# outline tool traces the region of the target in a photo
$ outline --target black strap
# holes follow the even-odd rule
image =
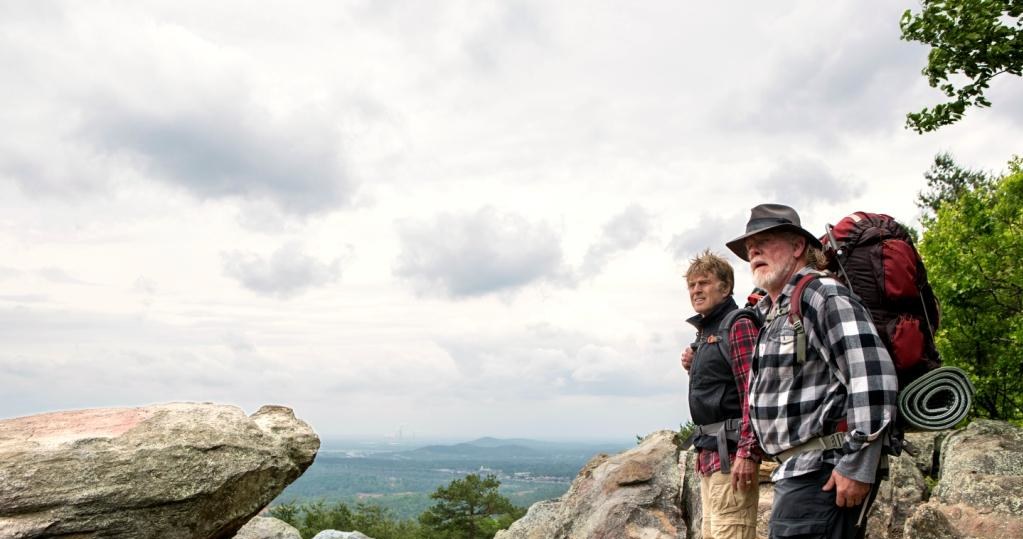
[[[684,441],[682,449],[687,450],[692,446],[694,439],[698,436],[712,436],[716,438],[717,442],[717,449],[721,464],[721,472],[725,474],[730,473],[728,441],[738,442],[741,423],[741,418],[731,418],[726,420],[706,425],[696,425],[693,429],[688,439]]]
[[[742,318],[748,318],[758,329],[761,325],[761,321],[757,312],[751,308],[740,308],[732,311],[726,314],[722,320],[719,327],[722,328],[718,337],[717,342],[723,357],[730,363],[732,359],[730,344],[731,331],[735,323]]]

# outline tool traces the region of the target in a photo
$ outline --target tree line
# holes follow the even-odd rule
[[[328,503],[323,500],[300,503],[293,502],[277,505],[269,510],[270,515],[294,526],[305,539],[310,539],[318,532],[329,529],[341,531],[359,531],[375,539],[489,539],[525,514],[526,509],[515,506],[497,491],[501,482],[493,475],[470,474],[461,479],[456,479],[446,486],[441,486],[429,496],[437,502],[415,519],[397,519],[390,510],[374,504],[357,503],[354,508],[343,502]]]
[[[928,186],[919,196],[917,204],[925,212],[921,222],[925,229],[919,247],[928,271],[928,277],[942,307],[941,328],[935,337],[944,363],[960,367],[968,373],[976,388],[974,416],[1023,423],[1023,158],[1013,157],[1006,172],[993,174],[967,169],[957,164],[949,154],[939,154],[925,176]]]

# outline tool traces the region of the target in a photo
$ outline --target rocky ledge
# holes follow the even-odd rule
[[[868,537],[879,539],[971,539],[1023,537],[1023,429],[1000,421],[976,420],[964,429],[935,433],[915,433],[908,436],[918,450],[916,456],[906,453],[891,460],[890,479],[882,482],[868,521]],[[563,498],[534,504],[525,517],[497,535],[497,539],[699,539],[702,513],[699,500],[699,482],[693,471],[693,453],[678,450],[671,431],[662,431],[646,437],[639,446],[616,456],[599,456],[586,465]],[[773,489],[768,476],[769,465],[762,468],[758,536],[766,539]]]
[[[249,417],[238,407],[213,404],[177,403],[136,408],[98,409],[51,413],[0,421],[0,536],[10,539],[57,537],[128,539],[229,539],[312,463],[319,448],[319,439],[310,426],[295,417],[291,409],[279,406],[264,406]]]
[[[565,495],[558,500],[542,502],[532,505],[526,516],[512,524],[508,530],[499,532],[494,539],[674,539],[685,536],[679,497],[680,491],[680,475],[678,469],[679,450],[675,443],[675,432],[659,431],[648,436],[635,448],[614,456],[598,455],[584,467]]]

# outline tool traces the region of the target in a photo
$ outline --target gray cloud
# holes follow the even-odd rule
[[[0,95],[5,102],[18,102],[20,107],[2,114],[7,131],[0,135],[0,180],[12,181],[28,194],[74,199],[93,193],[105,193],[139,179],[155,179],[180,188],[202,199],[268,200],[291,215],[308,215],[349,206],[357,188],[343,151],[342,116],[358,116],[370,98],[353,99],[343,88],[328,96],[299,95],[297,100],[283,99],[261,83],[274,66],[243,46],[237,36],[221,34],[194,17],[179,22],[171,12],[141,5],[105,13],[102,8],[84,13],[62,2],[33,2],[49,8],[9,8],[0,37],[0,58],[8,75]],[[223,14],[238,20],[227,6]]]
[[[757,184],[757,189],[766,199],[790,205],[797,209],[809,206],[816,202],[840,202],[854,196],[861,186],[858,182],[840,179],[831,172],[825,163],[809,159],[783,162],[763,180]]]
[[[647,211],[637,205],[632,205],[613,218],[604,225],[602,237],[588,249],[580,269],[580,274],[588,278],[601,272],[604,268],[615,256],[634,248],[648,238],[652,229],[651,218]]]
[[[419,293],[444,295],[455,298],[479,296],[491,293],[513,291],[524,286],[546,280],[557,280],[563,275],[560,236],[546,223],[531,223],[519,215],[500,213],[488,205],[471,214],[442,214],[430,223],[406,222],[399,224],[399,235],[402,247],[394,272],[398,276],[410,280]]]
[[[90,106],[91,116],[81,132],[82,141],[102,151],[128,158],[162,181],[184,188],[200,198],[232,197],[271,202],[290,213],[307,214],[346,206],[351,200],[356,185],[342,165],[339,134],[319,113],[310,110],[304,117],[274,118],[255,106],[243,107],[243,96],[228,97],[198,102],[183,110],[151,109],[98,100]]]
[[[676,262],[684,262],[706,249],[722,255],[730,254],[729,250],[725,247],[725,243],[740,234],[743,228],[739,218],[735,215],[731,217],[715,216],[711,217],[703,216],[696,227],[673,236],[666,248]]]
[[[261,294],[282,298],[294,297],[312,288],[327,285],[337,280],[341,273],[341,259],[337,258],[329,262],[322,262],[302,252],[301,246],[296,243],[288,243],[267,257],[256,254],[235,251],[223,254],[223,268],[226,275],[235,279],[247,288]]]

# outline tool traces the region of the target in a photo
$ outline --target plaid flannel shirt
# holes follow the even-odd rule
[[[752,358],[755,346],[758,330],[748,318],[741,318],[733,324],[733,328],[729,333],[729,342],[732,353],[731,364],[739,395],[742,412],[742,419],[737,450],[729,453],[729,462],[733,463],[736,457],[751,459],[760,463],[761,453],[751,425],[749,413],[748,384]],[[716,450],[699,449],[695,463],[696,472],[708,476],[722,468],[719,454]]]
[[[798,476],[821,469],[823,463],[833,464],[842,475],[867,483],[873,482],[886,429],[895,421],[897,378],[892,361],[877,332],[865,307],[850,297],[849,290],[832,278],[824,277],[810,281],[804,293],[802,320],[807,340],[806,360],[802,365],[796,362],[794,329],[788,318],[791,295],[798,280],[812,270],[803,268],[785,285],[775,306],[767,296],[756,306],[766,321],[759,335],[750,394],[750,416],[764,451],[772,456],[817,437],[834,432],[838,422],[846,419],[848,431],[841,451],[809,451],[789,459],[774,472],[774,480]]]

